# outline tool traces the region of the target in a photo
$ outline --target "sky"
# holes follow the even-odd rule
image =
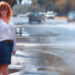
[[[26,4],[24,3],[28,4],[31,4],[31,0],[22,0],[22,4]]]

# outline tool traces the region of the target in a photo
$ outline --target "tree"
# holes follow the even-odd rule
[[[16,0],[8,0],[8,2],[11,6],[12,7],[15,3],[16,5]]]
[[[0,0],[0,1],[4,1],[9,3],[11,6],[12,7],[15,3],[16,5],[16,0]]]
[[[46,12],[48,10],[54,10],[54,8],[55,0],[37,0],[37,3],[41,6],[39,7],[45,8]]]
[[[54,9],[58,7],[55,6],[55,0],[32,0],[32,5],[34,6],[35,4],[35,8],[37,6],[39,6],[40,12],[43,8],[44,11],[52,10],[56,10]]]
[[[45,1],[46,0],[38,0],[37,3],[41,5],[39,6],[44,5]]]

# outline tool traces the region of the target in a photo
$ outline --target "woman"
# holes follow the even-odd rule
[[[0,1],[0,75],[2,74],[3,75],[8,75],[8,65],[11,64],[11,55],[16,53],[16,43],[15,45],[16,41],[15,31],[15,27],[13,21],[11,17],[12,15],[12,11],[10,5],[6,2],[2,1],[1,3]]]

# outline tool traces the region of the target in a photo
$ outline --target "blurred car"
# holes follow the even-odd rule
[[[45,13],[39,13],[42,21],[45,21],[46,19]]]
[[[75,21],[75,11],[70,11],[68,14],[67,18],[68,22],[70,22]]]
[[[48,11],[46,14],[46,18],[49,19],[54,19],[55,18],[55,14],[54,11]]]
[[[41,23],[41,17],[39,13],[34,12],[32,13],[29,15],[28,14],[29,19],[29,23],[36,22]]]
[[[30,17],[28,16],[34,12],[28,12],[26,14],[25,13],[26,17]]]

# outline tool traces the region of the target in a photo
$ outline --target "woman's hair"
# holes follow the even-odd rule
[[[12,15],[12,11],[11,7],[7,2],[1,1],[0,4],[0,9],[3,7],[1,6],[6,6],[8,11],[7,13],[7,17],[10,19]],[[1,18],[1,14],[0,12],[0,16]],[[0,11],[1,13],[1,10]]]

